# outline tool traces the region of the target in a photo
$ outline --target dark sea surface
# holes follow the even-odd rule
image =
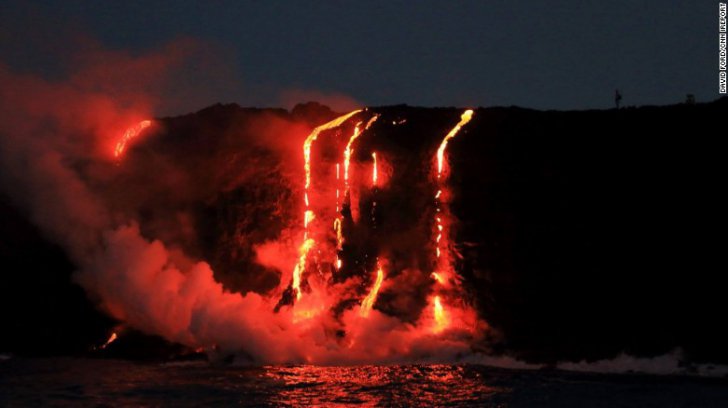
[[[728,380],[696,377],[588,374],[550,370],[516,370],[474,365],[420,365],[336,367],[302,366],[272,366],[254,367],[216,366],[201,362],[179,363],[139,363],[114,360],[66,358],[36,359],[14,358],[0,362],[0,406],[87,406],[94,407],[117,406],[142,407],[153,406],[420,406],[545,407],[728,407]]]

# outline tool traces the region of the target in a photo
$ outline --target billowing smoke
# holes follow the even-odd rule
[[[724,351],[720,337],[707,322],[720,310],[695,282],[692,301],[678,302],[685,282],[681,275],[651,274],[632,258],[648,236],[661,251],[673,236],[660,233],[662,222],[639,224],[650,211],[634,213],[633,202],[660,204],[671,200],[643,189],[642,158],[652,155],[649,141],[617,171],[613,162],[634,139],[627,133],[618,144],[609,112],[569,115],[502,109],[479,110],[448,145],[443,178],[438,180],[436,153],[464,110],[395,107],[364,110],[319,135],[312,147],[312,180],[306,205],[303,146],[312,129],[340,115],[314,102],[290,110],[241,108],[235,105],[216,105],[188,115],[164,118],[161,114],[185,112],[178,99],[198,92],[178,86],[189,81],[190,59],[198,61],[200,44],[184,39],[139,56],[90,46],[71,57],[69,75],[53,78],[0,66],[0,191],[52,241],[63,247],[78,269],[73,278],[106,313],[132,327],[222,357],[233,354],[246,361],[337,363],[458,360],[528,368],[510,357],[487,357],[472,350],[489,350],[572,370],[708,373],[707,367],[684,365],[697,355],[703,362]],[[694,122],[692,115],[719,115],[725,104],[676,110],[665,128]],[[295,289],[294,272],[307,239],[313,239]],[[583,138],[579,129],[593,122],[606,125],[594,138]],[[351,141],[348,181],[345,177],[344,152]],[[566,129],[564,138],[544,137],[550,129]],[[684,344],[685,358],[676,354],[654,358]],[[652,287],[664,278],[671,285],[663,292]],[[125,134],[129,139],[121,154],[114,154]],[[682,311],[681,324],[671,324],[676,311]],[[642,225],[643,234],[629,234],[634,225]],[[635,113],[635,123],[652,120]],[[654,297],[645,309],[644,293]],[[584,155],[569,154],[576,145]],[[616,252],[614,242],[626,247]]]
[[[251,111],[238,123],[198,127],[194,117],[171,120],[151,118],[167,96],[165,83],[184,74],[192,43],[185,40],[140,57],[98,49],[74,58],[74,73],[56,81],[16,72],[0,64],[0,150],[2,191],[53,241],[64,247],[78,269],[75,278],[108,314],[141,331],[222,355],[235,354],[253,362],[298,362],[349,363],[379,361],[443,360],[466,355],[484,328],[467,304],[449,304],[454,292],[449,289],[434,297],[429,292],[436,283],[421,258],[434,239],[432,223],[433,214],[396,221],[395,213],[359,214],[376,199],[370,189],[387,184],[394,166],[404,166],[392,156],[396,146],[380,154],[377,182],[372,182],[372,145],[362,144],[351,164],[350,192],[342,185],[336,211],[347,206],[348,214],[341,222],[354,223],[371,216],[391,244],[372,247],[370,225],[358,235],[352,225],[341,227],[351,232],[346,247],[361,244],[355,251],[339,248],[344,266],[338,278],[322,277],[335,269],[322,270],[320,265],[333,266],[321,253],[336,251],[319,241],[312,256],[318,275],[307,263],[299,300],[289,299],[303,232],[302,143],[312,127],[335,117],[328,109],[314,105],[292,111]],[[341,158],[335,140],[347,142],[353,123],[327,133],[315,154],[331,165]],[[317,178],[309,200],[333,197],[334,189]],[[322,231],[335,218],[332,207],[314,221]],[[377,200],[397,202],[384,187]],[[430,158],[421,154],[422,172],[430,171]],[[227,107],[216,107],[197,114],[214,116]],[[401,205],[410,206],[433,200],[419,197]],[[415,226],[404,232],[393,229],[399,225]],[[445,133],[432,131],[433,143]],[[334,204],[318,201],[316,210]],[[363,298],[368,298],[365,312],[361,311]],[[325,176],[333,181],[332,165]],[[318,232],[317,240],[333,234]],[[420,240],[400,239],[413,234]]]

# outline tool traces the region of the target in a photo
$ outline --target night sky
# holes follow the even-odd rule
[[[344,107],[349,104],[384,105],[403,103],[422,106],[499,106],[514,105],[542,109],[612,108],[615,87],[622,91],[624,105],[681,103],[690,92],[698,102],[717,99],[717,2],[607,1],[470,1],[295,2],[291,1],[252,2],[248,1],[176,2],[6,1],[0,7],[0,61],[16,72],[38,74],[51,78],[62,75],[64,58],[89,42],[133,55],[149,53],[179,39],[193,39],[206,50],[206,63],[195,62],[178,88],[190,87],[182,102],[159,107],[162,111],[195,110],[216,102],[236,102],[243,105],[288,107],[303,99],[318,99]]]
[[[0,407],[7,378],[16,378],[63,400],[98,389],[75,381],[66,386],[7,370],[8,352],[22,356],[72,355],[138,359],[201,358],[190,352],[204,346],[212,362],[358,364],[409,361],[478,361],[481,355],[507,367],[522,367],[523,361],[548,367],[630,371],[652,366],[671,373],[728,373],[728,337],[723,331],[728,301],[713,261],[719,244],[703,229],[715,225],[713,181],[723,151],[709,128],[728,117],[728,98],[719,99],[718,2],[598,1],[180,1],[0,0],[0,265],[8,272],[0,275]],[[488,383],[493,390],[519,389],[546,402],[545,391],[534,390],[518,373],[515,386]],[[163,395],[174,389],[148,380],[139,390],[144,395]],[[115,369],[122,377],[93,376],[114,384],[131,384],[129,373]],[[320,127],[354,106],[371,108]],[[112,332],[119,334],[117,345],[100,351]],[[584,382],[556,379],[579,393]],[[622,109],[615,109],[615,88],[622,92]],[[636,375],[623,383],[633,387],[644,380]],[[455,125],[471,107],[472,121]]]

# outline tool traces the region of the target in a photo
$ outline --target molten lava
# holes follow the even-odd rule
[[[115,158],[120,158],[123,154],[131,140],[135,138],[145,129],[152,125],[152,120],[144,120],[127,129],[121,138],[117,143],[115,147],[114,154]]]
[[[305,269],[306,264],[306,260],[308,253],[315,244],[315,241],[309,237],[309,229],[311,221],[315,218],[315,214],[310,208],[310,201],[308,193],[311,185],[311,148],[313,143],[321,132],[339,127],[350,118],[362,110],[356,110],[339,117],[323,125],[316,127],[305,140],[303,146],[305,179],[304,190],[304,201],[305,205],[304,216],[304,241],[299,250],[299,259],[294,268],[292,279],[292,287],[296,294],[296,300],[300,300],[301,296],[301,291],[300,287],[301,281],[301,277]]]
[[[376,152],[372,152],[373,165],[372,174],[372,182],[373,186],[376,186],[378,177],[377,170],[377,157]]]
[[[445,285],[446,283],[446,282],[443,276],[441,276],[441,274],[437,272],[433,272],[431,275],[436,282],[442,285]]]
[[[334,221],[334,229],[336,233],[337,245],[336,249],[342,249],[343,239],[342,231],[341,220],[340,218],[336,218]]]
[[[304,155],[305,177],[305,190],[309,189],[311,182],[311,168],[310,164],[311,146],[321,132],[339,127],[350,118],[360,112],[362,110],[356,110],[339,117],[323,125],[316,127],[306,139],[303,146]]]
[[[355,140],[361,136],[361,134],[370,128],[374,122],[378,119],[379,115],[374,115],[367,123],[362,131],[361,126],[362,122],[358,122],[355,126],[353,134],[349,139],[343,153],[344,183],[344,203],[350,205],[349,187],[349,171],[351,158],[354,152],[353,145]],[[336,233],[337,243],[337,252],[341,250],[344,240],[341,229],[342,218],[339,215],[334,222],[334,229]],[[339,188],[340,172],[340,165],[336,162],[336,178],[337,182],[336,193],[336,212],[339,213],[340,206],[339,205],[340,192]],[[335,264],[337,270],[341,268],[342,262],[337,253]]]
[[[369,293],[362,302],[360,310],[360,315],[363,317],[367,317],[369,314],[376,301],[377,295],[379,291],[384,278],[384,274],[383,270],[381,266],[378,261],[377,266],[377,275],[376,280],[374,284]]]
[[[377,121],[380,116],[381,115],[377,114],[373,116],[372,116],[365,126],[364,131],[366,131]]]
[[[348,190],[349,171],[350,159],[353,152],[352,146],[354,141],[359,137],[360,133],[360,128],[361,122],[356,124],[353,135],[350,138],[345,149],[344,154],[344,179],[346,188],[345,195]]]
[[[309,239],[305,239],[299,250],[300,256],[298,262],[295,267],[293,273],[292,282],[292,286],[296,294],[296,299],[300,301],[301,295],[300,285],[301,281],[301,276],[305,268],[306,264],[307,256],[309,252],[315,243],[313,239],[307,238]]]
[[[116,332],[112,332],[112,333],[108,339],[104,344],[100,346],[100,349],[104,349],[110,345],[112,343],[117,340],[118,336],[117,336]]]
[[[435,292],[440,293],[442,287],[448,286],[450,279],[454,274],[454,269],[448,252],[448,235],[445,229],[445,222],[443,221],[449,214],[446,207],[444,209],[441,200],[443,192],[447,188],[442,177],[445,152],[450,139],[454,138],[458,133],[472,118],[473,114],[473,110],[466,110],[461,116],[460,120],[443,139],[436,153],[437,169],[437,177],[438,189],[434,197],[436,214],[435,217],[435,271],[430,275],[434,278],[438,285]],[[439,332],[449,325],[449,319],[447,319],[445,310],[441,301],[440,295],[436,295],[433,300],[433,308],[435,321],[436,323],[433,329],[435,333]]]
[[[311,221],[315,218],[313,211],[307,209],[304,213],[304,224],[305,234],[309,233],[308,232],[308,226]]]
[[[446,148],[449,140],[455,137],[462,127],[469,122],[472,118],[473,114],[473,110],[467,110],[461,115],[461,119],[455,127],[446,135],[437,151],[437,177],[440,178],[443,170],[444,154]]]
[[[388,286],[416,283],[408,276],[408,262],[380,263],[380,257],[400,256],[397,252],[391,253],[391,227],[385,223],[397,215],[387,212],[397,206],[392,206],[394,181],[399,179],[393,176],[388,142],[366,139],[366,148],[377,147],[376,151],[370,150],[371,162],[356,163],[367,159],[354,151],[363,148],[356,145],[380,116],[375,114],[365,122],[354,116],[362,111],[351,112],[313,130],[304,142],[303,240],[299,247],[289,287],[282,290],[278,304],[273,310],[275,323],[272,333],[282,330],[292,330],[288,349],[298,358],[308,362],[317,361],[322,352],[341,361],[349,358],[358,359],[353,353],[373,358],[391,356],[392,344],[399,344],[395,353],[409,353],[413,346],[423,344],[432,352],[437,352],[451,341],[462,344],[469,335],[475,334],[474,311],[460,299],[464,293],[460,287],[451,252],[450,227],[454,222],[447,205],[452,196],[447,181],[447,172],[443,173],[447,144],[473,116],[473,110],[468,110],[440,142],[433,162],[405,161],[406,166],[424,166],[431,171],[435,194],[429,208],[422,209],[430,220],[429,211],[433,212],[433,237],[420,235],[421,228],[413,228],[404,222],[397,232],[404,239],[414,232],[419,240],[432,241],[432,247],[423,248],[428,255],[432,250],[431,278],[418,282],[428,286],[427,305],[416,322],[397,324],[398,303],[379,295],[384,284],[386,266]],[[370,210],[371,219],[363,221],[356,215],[364,208]],[[345,125],[348,119],[351,133],[333,132],[336,128]],[[327,139],[314,149],[313,144],[325,129]],[[366,175],[354,174],[370,163],[372,167]],[[381,309],[388,313],[372,312],[379,299]],[[369,341],[373,336],[391,339],[378,342]],[[364,192],[359,184],[370,184],[372,190]],[[361,285],[362,279],[370,284],[365,294]],[[450,333],[459,336],[457,341],[449,337]],[[279,309],[283,305],[291,305],[290,309]],[[363,278],[371,273],[370,279]]]
[[[352,155],[354,151],[353,146],[354,141],[365,131],[369,129],[376,121],[379,117],[379,115],[374,115],[367,123],[363,131],[360,131],[361,122],[357,123],[353,134],[350,138],[348,142],[344,151],[344,177],[345,185],[348,192],[349,171],[350,161]]]
[[[334,220],[334,228],[336,235],[336,249],[337,253],[335,262],[335,266],[338,271],[342,265],[342,260],[339,258],[338,251],[341,251],[343,246],[343,237],[341,219],[342,218],[338,217]]]
[[[433,309],[435,325],[432,332],[438,333],[443,331],[449,324],[449,320],[445,310],[441,303],[440,296],[434,296]]]

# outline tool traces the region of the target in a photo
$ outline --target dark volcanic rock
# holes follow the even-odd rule
[[[453,214],[457,217],[454,241],[462,257],[457,266],[481,315],[500,335],[491,348],[533,361],[610,358],[620,351],[651,357],[681,346],[692,360],[728,363],[727,341],[722,325],[728,304],[716,276],[722,273],[712,262],[718,245],[705,235],[706,227],[715,224],[712,207],[715,186],[706,186],[716,172],[718,148],[704,124],[718,123],[728,112],[728,98],[705,104],[566,112],[503,108],[478,109],[472,121],[448,147]],[[330,120],[335,114],[319,104],[298,105],[293,112],[217,105],[193,114],[160,120],[163,128],[132,148],[109,195],[120,195],[116,205],[124,207],[124,194],[149,198],[137,212],[144,235],[183,250],[189,257],[210,262],[218,280],[231,290],[265,292],[278,284],[278,272],[256,264],[253,246],[276,238],[298,216],[300,186],[292,185],[281,149],[270,144],[270,136],[298,140],[310,126]],[[426,165],[419,169],[410,163],[427,163],[443,135],[457,122],[461,109],[429,109],[398,106],[369,109],[384,116],[376,125],[376,137],[362,138],[359,154],[365,154],[373,145],[386,150],[395,169],[411,169],[396,182],[380,192],[381,211],[377,223],[378,233],[392,241],[387,248],[397,258],[426,269],[427,260],[420,254],[428,239],[428,225],[421,225],[423,241],[398,239],[397,230],[402,225],[416,226],[431,198]],[[68,284],[71,267],[57,248],[36,238],[9,243],[33,228],[17,221],[2,228],[2,264],[26,265],[25,272],[59,270],[57,292],[66,294],[59,304],[80,306],[96,337],[113,323],[99,320],[76,287]],[[2,314],[14,324],[13,335],[0,346],[9,351],[20,351],[23,338],[36,338],[39,343],[52,341],[55,333],[23,329],[25,322],[10,306],[34,289],[35,283],[6,273],[0,278],[8,296]],[[397,308],[394,297],[408,296],[413,305],[424,301],[426,292],[414,290],[405,294],[382,293],[380,310],[410,319]],[[40,306],[27,325],[42,325],[46,319],[70,324],[79,316],[55,312],[56,306]],[[7,220],[17,217],[9,207],[3,205],[2,216]],[[86,342],[92,335],[81,330],[77,342]],[[30,262],[41,253],[47,265]],[[74,350],[69,339],[59,350]],[[296,128],[296,137],[280,131]]]

